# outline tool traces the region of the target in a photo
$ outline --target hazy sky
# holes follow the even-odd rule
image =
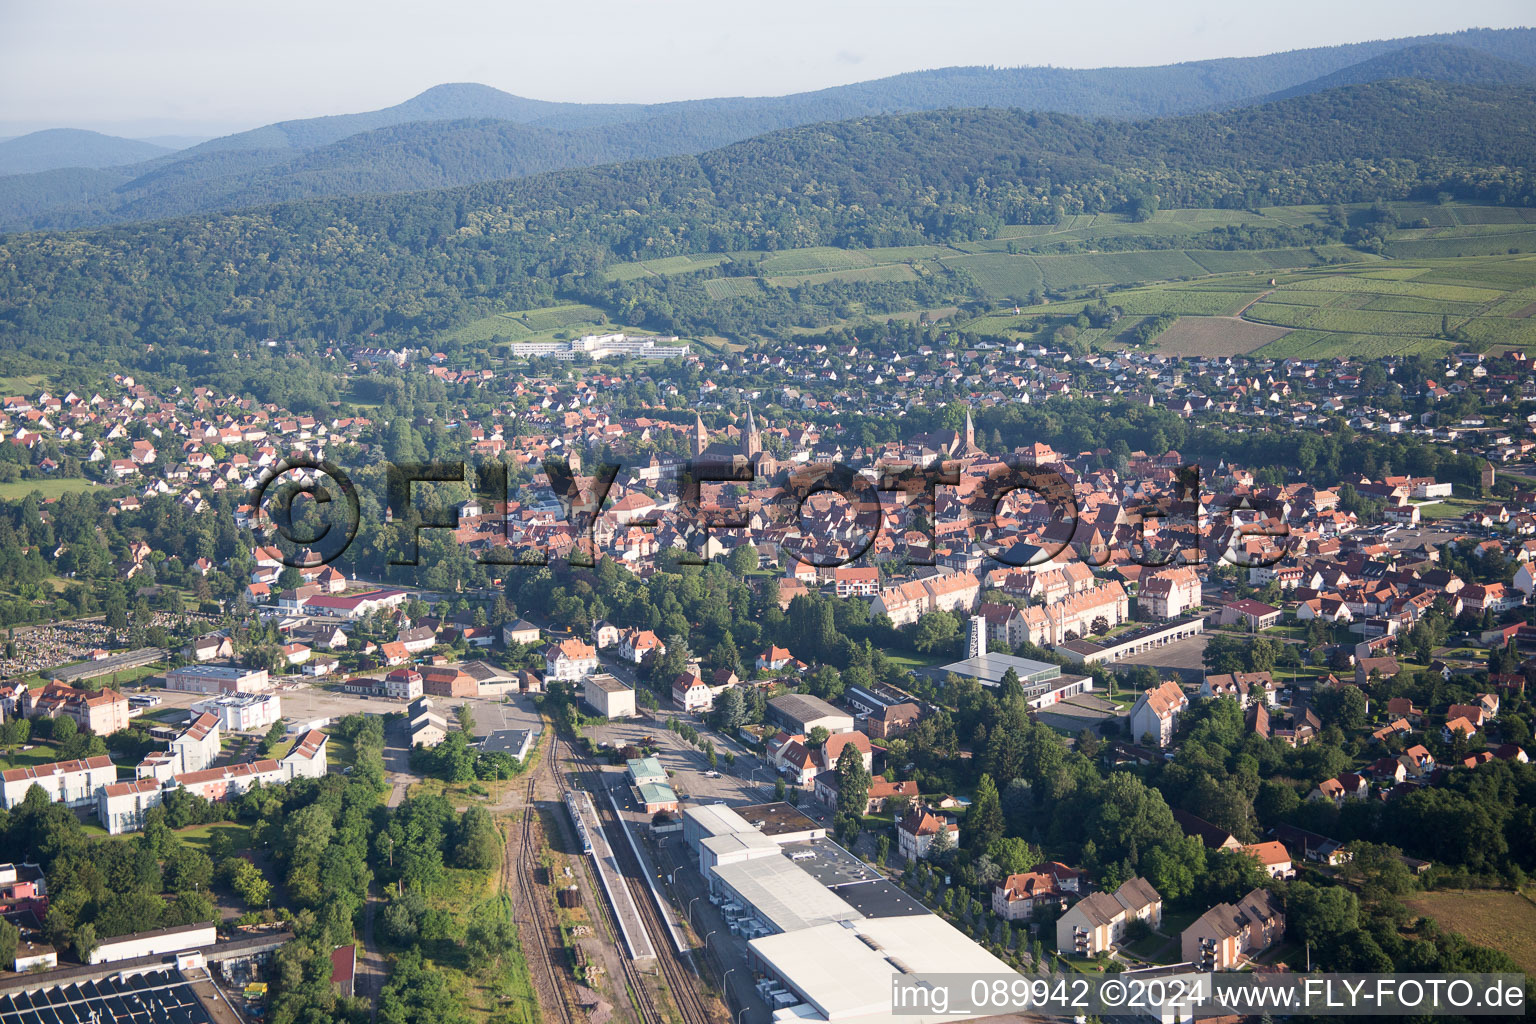
[[[1289,0],[1282,4],[1153,0],[1051,0],[929,0],[774,0],[770,3],[688,0],[581,0],[487,3],[458,0],[265,0],[259,3],[161,0],[0,0],[0,135],[59,125],[145,135],[175,132],[221,134],[283,119],[372,109],[394,104],[434,84],[471,80],[535,98],[582,101],[656,101],[714,96],[781,94],[933,67],[964,64],[1069,66],[1150,65],[1462,29],[1536,24],[1536,7],[1528,0]]]

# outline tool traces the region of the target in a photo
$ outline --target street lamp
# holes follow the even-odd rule
[[[705,937],[703,948],[706,956],[708,952],[708,944],[709,940],[719,929],[715,929],[708,932]]]
[[[692,924],[692,913],[693,905],[702,897],[696,896],[689,900],[687,911],[687,918],[691,927]]]

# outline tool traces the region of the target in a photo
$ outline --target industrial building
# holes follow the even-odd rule
[[[583,681],[583,700],[597,713],[608,718],[623,718],[634,717],[637,713],[635,691],[610,674],[596,673],[585,677]]]
[[[91,965],[172,953],[211,946],[217,942],[216,925],[212,922],[162,928],[103,940],[92,950],[88,959]]]
[[[877,1022],[882,1021],[927,1024],[938,1020],[954,1021],[954,1014],[892,1014],[892,977],[899,974],[1013,975],[1012,969],[938,916],[925,914],[878,918],[860,918],[845,925],[833,923],[752,939],[748,944],[770,978],[782,984],[782,994],[765,985],[774,1005],[788,1008],[801,1001],[791,1012],[801,1020]]]
[[[995,653],[985,653],[929,670],[935,678],[941,679],[949,673],[977,679],[983,686],[999,686],[1010,668],[1017,676],[1029,707],[1037,710],[1093,689],[1092,678],[1088,676],[1063,674],[1060,666],[1018,656]]]
[[[166,673],[166,688],[170,690],[213,694],[222,693],[261,693],[271,688],[268,673],[265,669],[248,669],[240,666],[224,665],[191,664],[172,669]]]
[[[854,717],[815,696],[797,693],[778,696],[768,701],[768,716],[790,734],[807,735],[813,729],[819,726],[834,734],[854,731]]]
[[[756,988],[779,1020],[856,1022],[860,1024],[925,1024],[957,1018],[935,1014],[892,1015],[892,976],[919,973],[1010,974],[1012,969],[937,916],[933,915],[842,848],[792,819],[805,816],[781,803],[734,809],[721,805],[691,806],[683,812],[683,832],[709,885],[711,902],[719,907],[731,931],[748,939],[749,967],[763,975]]]
[[[525,759],[538,734],[536,730],[526,729],[503,729],[493,731],[480,741],[479,748],[484,753],[505,753],[521,763]]]
[[[117,974],[83,983],[57,984],[45,987],[42,982],[23,988],[13,988],[0,994],[0,1024],[34,1024],[39,1021],[88,1022],[95,1024],[141,1024],[164,1021],[180,1024],[211,1024],[212,1018],[197,996],[192,986],[179,971],[166,967],[128,974]]]

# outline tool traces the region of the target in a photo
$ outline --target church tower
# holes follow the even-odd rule
[[[749,462],[762,451],[762,444],[761,437],[755,423],[752,407],[748,406],[746,424],[741,433],[741,453]]]
[[[694,458],[700,458],[709,445],[707,432],[702,421],[702,417],[696,411],[696,421],[691,442],[691,453]]]
[[[965,428],[963,444],[963,450],[967,452],[973,451],[976,447],[975,440],[975,430],[973,422],[971,410],[967,407]]]

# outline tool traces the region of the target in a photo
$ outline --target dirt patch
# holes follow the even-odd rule
[[[1494,890],[1453,890],[1429,892],[1402,901],[1413,913],[1432,918],[1444,929],[1461,935],[1473,943],[1505,952],[1528,973],[1536,969],[1536,903],[1518,893]]]
[[[1536,302],[1533,302],[1509,314],[1513,318],[1524,319],[1536,315]]]
[[[1291,329],[1253,323],[1235,317],[1183,316],[1154,339],[1153,345],[1161,351],[1172,354],[1190,356],[1234,356],[1248,353],[1277,340],[1289,333]]]

